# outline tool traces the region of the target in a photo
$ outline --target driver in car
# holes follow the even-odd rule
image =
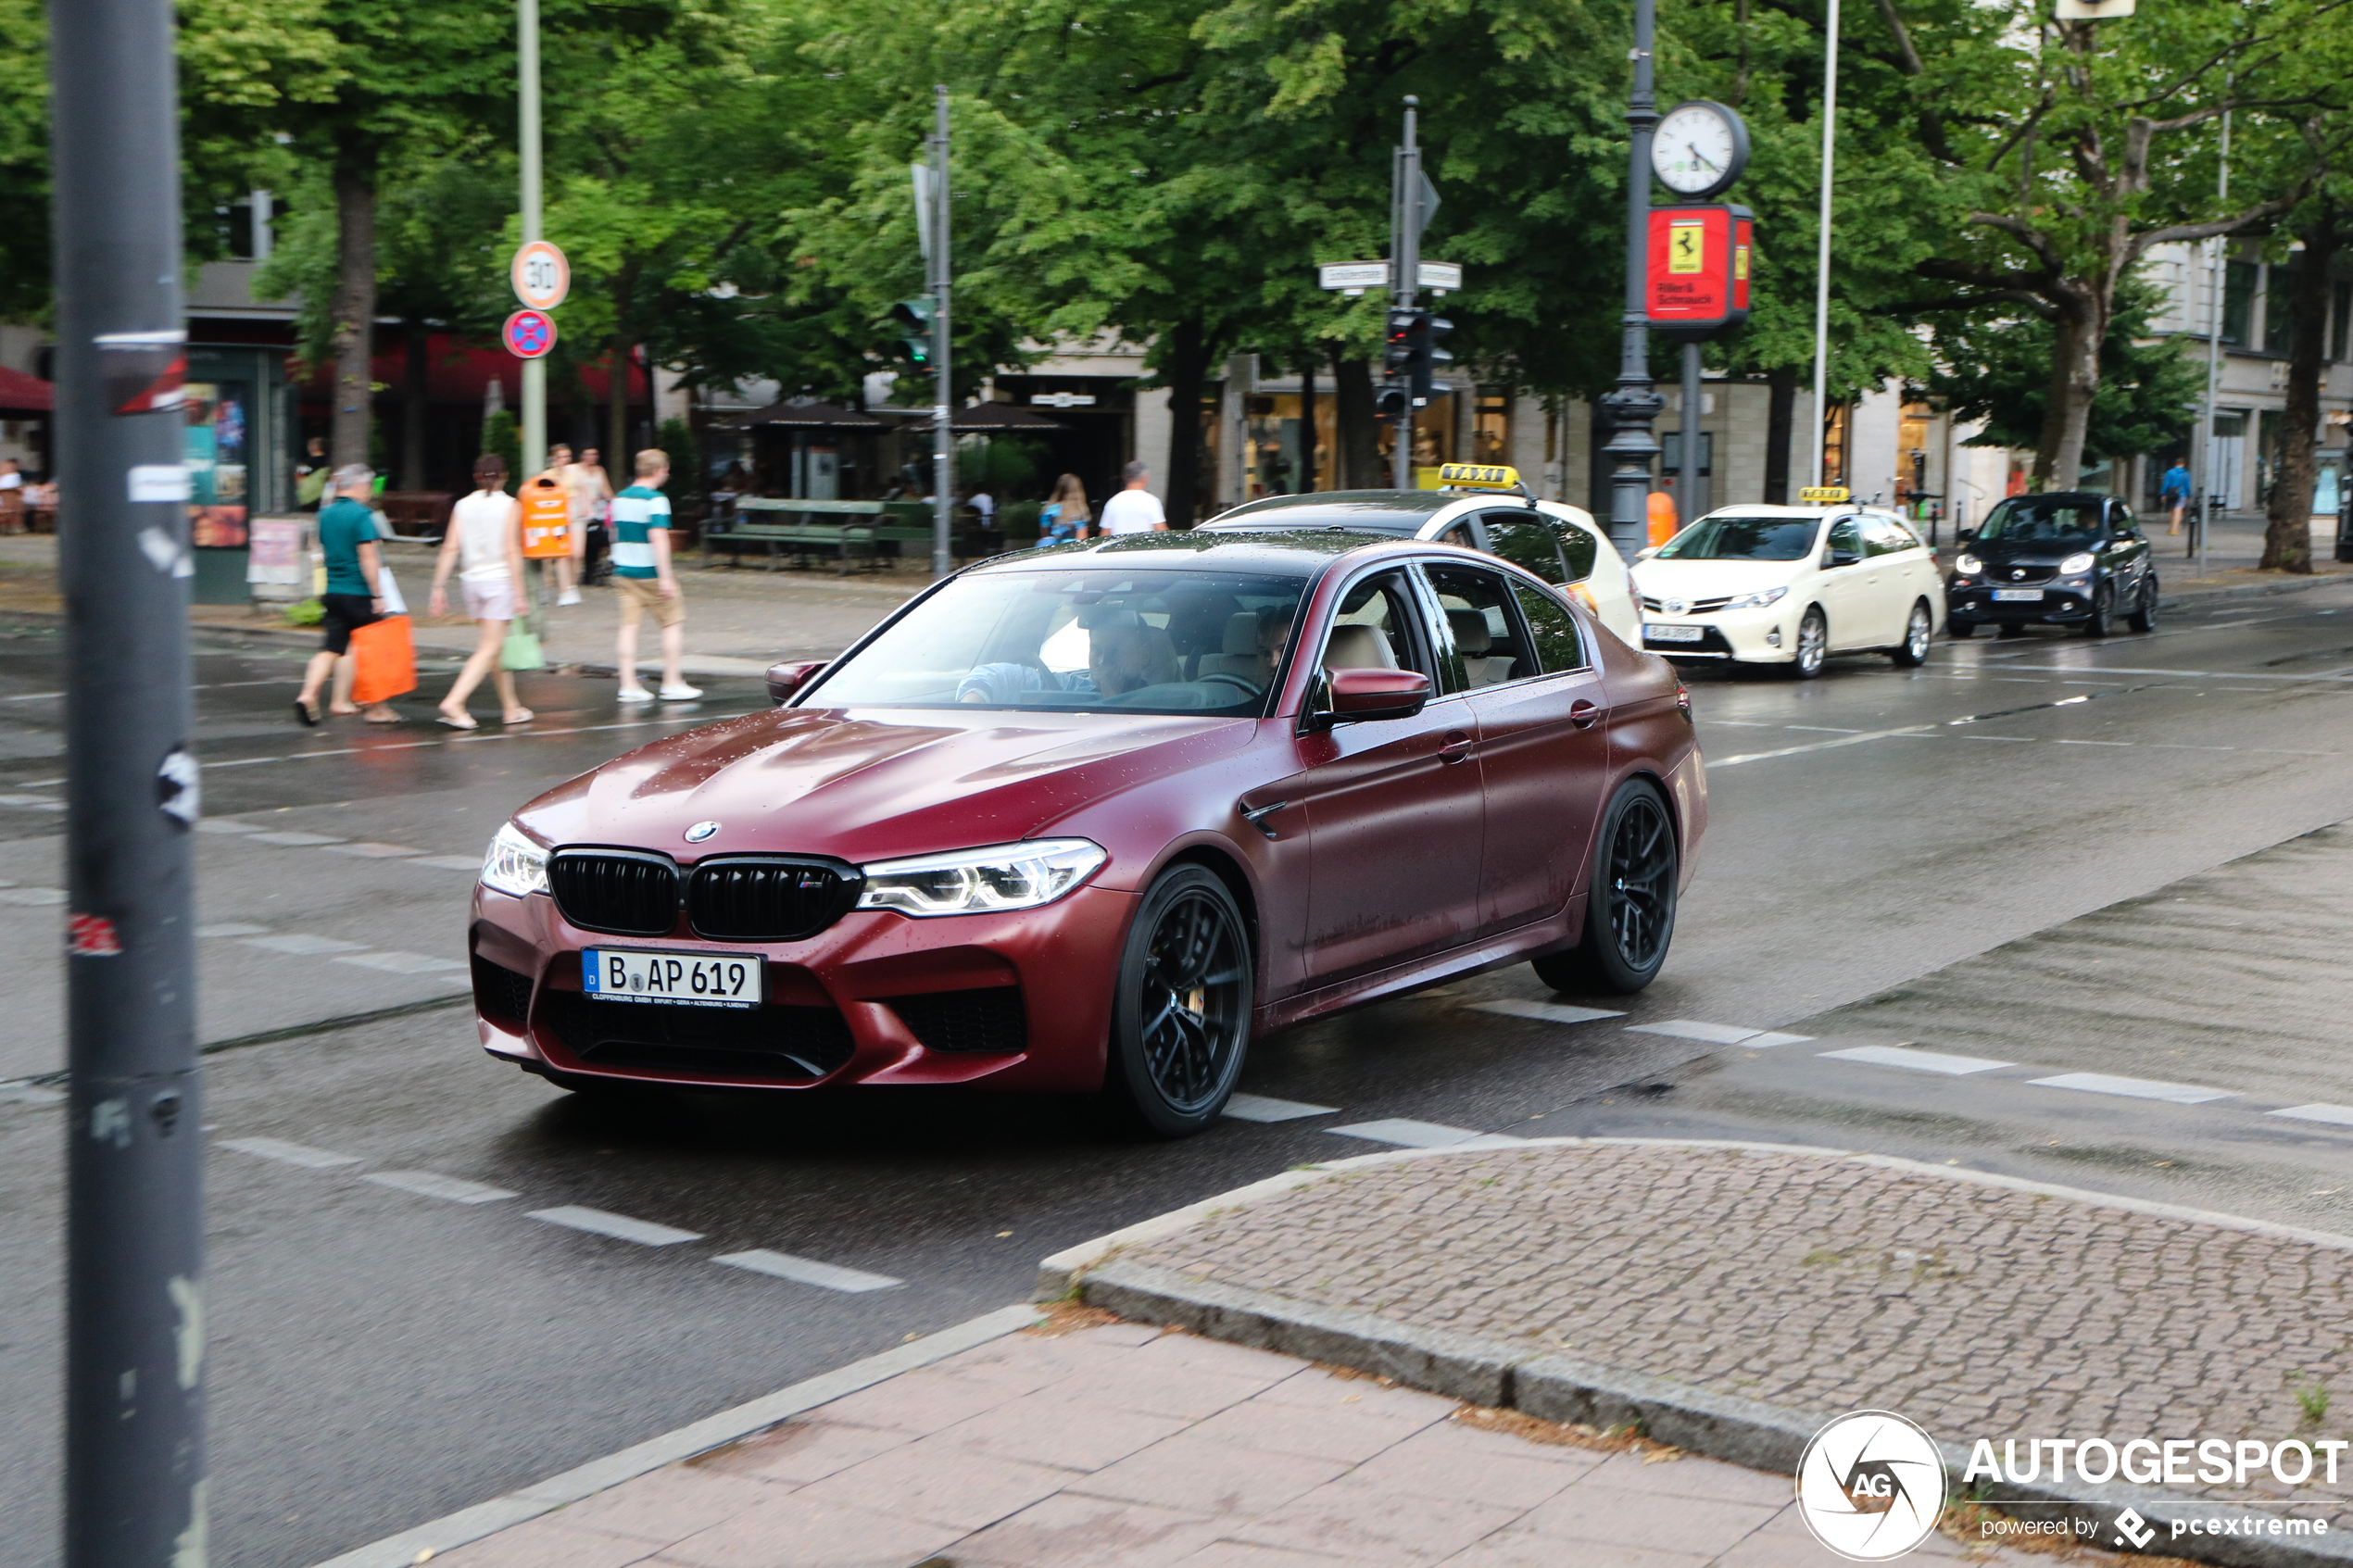
[[[1144,622],[1132,611],[1118,609],[1089,627],[1088,673],[1097,690],[1107,697],[1115,697],[1151,685],[1179,682],[1182,678],[1167,633]]]

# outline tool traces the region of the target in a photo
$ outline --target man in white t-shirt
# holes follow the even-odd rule
[[[1168,526],[1161,500],[1148,492],[1149,468],[1139,460],[1127,463],[1123,471],[1124,488],[1104,504],[1099,524],[1101,534],[1108,535],[1166,530]]]

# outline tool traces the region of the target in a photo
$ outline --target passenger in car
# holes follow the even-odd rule
[[[1291,628],[1291,615],[1287,609],[1270,608],[1260,613],[1256,629],[1257,657],[1260,668],[1259,678],[1263,684],[1271,684],[1284,655]]]

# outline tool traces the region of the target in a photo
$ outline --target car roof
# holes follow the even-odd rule
[[[1396,535],[1412,535],[1436,513],[1473,496],[1462,492],[1414,490],[1357,490],[1323,492],[1262,497],[1229,509],[1201,526],[1214,529],[1259,528],[1344,527]]]
[[[1014,552],[977,565],[971,571],[1055,570],[1101,571],[1107,560],[1208,570],[1313,574],[1332,558],[1368,546],[1401,543],[1388,533],[1334,527],[1314,528],[1265,527],[1208,532],[1202,528],[1131,533]],[[1147,563],[1135,558],[1169,558]]]
[[[1829,506],[1791,506],[1759,503],[1729,505],[1710,511],[1695,521],[1719,516],[1761,517],[1776,517],[1796,519],[1818,519],[1835,514],[1884,510],[1858,503],[1848,502]]]

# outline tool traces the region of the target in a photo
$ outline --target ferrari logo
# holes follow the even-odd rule
[[[1668,246],[1670,274],[1696,274],[1704,271],[1705,253],[1705,231],[1702,223],[1679,221],[1671,224]]]

